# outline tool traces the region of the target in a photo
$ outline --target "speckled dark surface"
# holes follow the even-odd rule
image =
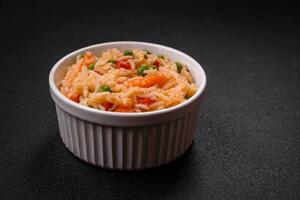
[[[184,8],[178,3],[172,6],[157,2],[149,9],[144,1],[140,10],[137,0],[131,5],[122,4],[118,7],[112,5],[70,3],[58,6],[53,3],[15,4],[1,0],[1,13],[0,106],[0,199],[300,199],[299,187],[300,103],[300,36],[298,11],[284,6],[273,9],[263,4],[261,9],[245,5],[234,7],[229,10],[229,6],[206,4],[207,9],[193,5]],[[176,161],[162,167],[150,170],[133,172],[110,171],[88,165],[74,157],[64,146],[60,139],[54,105],[49,95],[48,82],[48,73],[56,61],[66,54],[81,47],[101,42],[118,40],[135,40],[159,43],[179,49],[189,54],[202,64],[207,73],[208,79],[206,98],[199,117],[198,132],[192,147],[186,154]]]

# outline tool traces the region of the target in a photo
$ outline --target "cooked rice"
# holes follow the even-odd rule
[[[189,98],[194,95],[197,90],[192,77],[186,65],[181,64],[181,69],[172,61],[165,56],[161,57],[143,50],[133,49],[128,53],[129,55],[116,49],[108,49],[98,57],[87,51],[84,55],[78,55],[76,59],[76,63],[69,67],[65,77],[61,82],[60,90],[64,95],[72,100],[81,104],[87,106],[97,109],[116,112],[145,112],[159,110],[171,107],[179,104],[185,101]],[[141,71],[143,66],[145,69]]]

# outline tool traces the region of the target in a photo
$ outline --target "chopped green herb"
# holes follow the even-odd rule
[[[100,92],[112,92],[109,86],[105,85],[101,86],[98,90]]]
[[[147,54],[145,54],[144,57],[146,60],[148,58]]]
[[[133,55],[133,54],[132,50],[125,50],[123,54],[128,56]]]
[[[152,53],[148,50],[143,49],[147,54],[151,54]]]
[[[176,64],[178,74],[179,73],[181,73],[183,66],[180,62],[176,62],[175,64]]]
[[[161,55],[157,55],[158,58],[164,59],[164,55],[163,55],[159,54]]]
[[[94,70],[95,63],[93,63],[89,65],[88,68],[90,70]]]
[[[112,63],[115,64],[117,62],[114,60],[109,60],[108,63]]]
[[[146,65],[144,64],[140,66],[137,70],[137,75],[141,76],[145,76],[146,74],[143,72],[146,70],[151,70],[149,69],[156,70],[157,70],[157,67],[154,65]]]

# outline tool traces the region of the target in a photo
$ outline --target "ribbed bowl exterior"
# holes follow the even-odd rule
[[[61,108],[56,103],[56,108],[58,119],[61,138],[67,148],[76,156],[89,163],[106,168],[126,170],[142,169],[155,167],[176,159],[188,149],[192,142],[196,127],[198,112],[198,108],[177,119],[159,124],[149,126],[127,127],[120,127],[104,125],[89,122],[78,118],[70,114]]]

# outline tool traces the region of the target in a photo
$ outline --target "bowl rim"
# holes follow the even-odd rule
[[[120,116],[129,117],[143,117],[164,114],[183,108],[195,101],[203,94],[206,87],[207,82],[206,73],[202,67],[195,59],[181,51],[174,48],[159,44],[147,42],[133,41],[115,41],[111,42],[105,42],[87,46],[71,52],[66,55],[58,61],[56,63],[52,68],[49,75],[49,81],[50,89],[54,94],[57,97],[65,103],[72,107],[76,107],[77,109],[82,110],[96,114],[109,116],[114,117]],[[192,61],[202,72],[203,76],[201,80],[202,82],[198,88],[197,86],[197,91],[191,98],[184,102],[172,107],[160,110],[154,111],[135,113],[137,112],[114,112],[98,110],[97,109],[88,107],[75,102],[64,96],[58,89],[54,80],[54,76],[56,71],[61,65],[64,61],[70,57],[78,55],[78,53],[102,46],[111,45],[116,45],[119,44],[128,44],[135,45],[133,44],[151,46],[155,48],[161,49],[165,49],[175,53],[180,56]]]

